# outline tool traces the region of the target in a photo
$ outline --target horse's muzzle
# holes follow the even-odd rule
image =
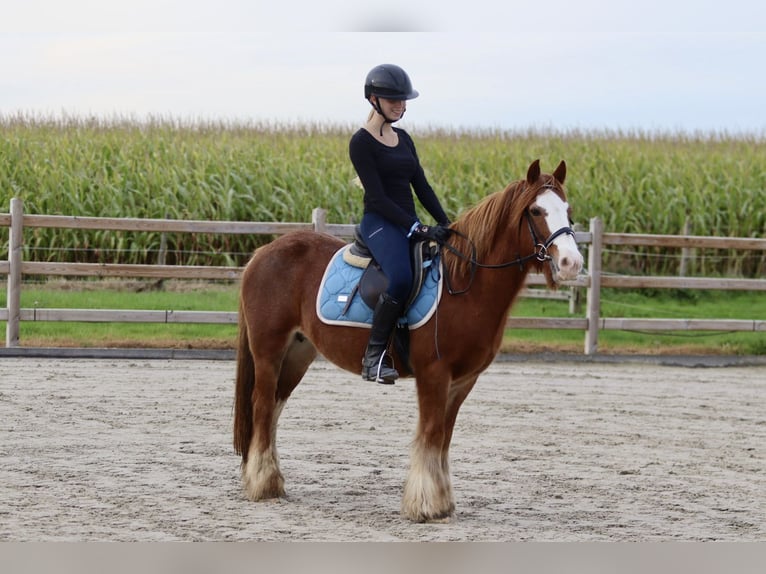
[[[551,263],[553,270],[553,277],[556,282],[575,280],[583,268],[583,258],[581,253],[577,250],[557,247],[555,256],[551,257]]]

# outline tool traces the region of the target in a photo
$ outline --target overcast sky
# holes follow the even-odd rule
[[[397,63],[407,70],[421,96],[410,103],[403,126],[518,129],[537,128],[756,133],[766,134],[766,1],[740,0],[524,0],[380,0],[358,4],[342,0],[0,0],[0,114],[21,112],[45,115],[156,116],[195,119],[361,124],[370,106],[363,100],[363,82],[368,70],[379,63]]]

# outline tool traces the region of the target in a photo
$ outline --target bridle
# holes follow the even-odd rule
[[[555,240],[562,235],[569,235],[574,238],[576,237],[575,231],[569,226],[565,226],[560,228],[554,232],[543,242],[538,241],[534,228],[531,223],[531,218],[528,211],[526,211],[526,216],[531,234],[535,243],[535,247],[536,251],[533,255],[541,262],[549,261],[553,258],[548,254],[548,250]],[[531,258],[531,256],[527,256],[527,258]]]
[[[532,218],[528,208],[523,212],[535,246],[533,253],[519,257],[511,261],[497,264],[485,264],[476,260],[476,249],[471,239],[464,234],[456,230],[452,230],[452,234],[459,236],[470,245],[471,255],[467,255],[448,243],[444,243],[440,247],[449,251],[461,259],[468,262],[471,268],[468,286],[461,290],[454,290],[450,282],[449,274],[445,274],[445,281],[449,294],[456,295],[466,293],[472,285],[477,268],[494,269],[502,269],[518,265],[521,270],[528,261],[535,259],[540,262],[552,261],[552,258],[548,252],[550,247],[557,238],[563,235],[569,235],[576,238],[575,231],[569,226],[562,227],[552,233],[544,241],[540,241],[539,236],[532,222]],[[546,186],[542,189],[553,189],[553,186]]]

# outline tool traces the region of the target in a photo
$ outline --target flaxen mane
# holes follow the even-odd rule
[[[502,191],[493,193],[458,218],[452,227],[470,239],[476,249],[476,260],[481,262],[486,260],[500,230],[510,227],[515,227],[520,230],[525,210],[533,203],[542,186],[550,186],[560,194],[559,186],[552,176],[544,174],[535,185],[530,185],[524,180],[513,182]],[[464,277],[470,273],[470,262],[445,250],[444,255],[445,266],[452,277]],[[464,240],[454,235],[452,242],[461,253],[470,254],[470,248]],[[517,238],[521,241],[523,236]]]

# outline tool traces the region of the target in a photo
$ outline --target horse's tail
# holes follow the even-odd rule
[[[248,328],[243,305],[240,300],[239,311],[239,330],[237,354],[233,431],[233,444],[235,452],[243,456],[243,462],[246,462],[247,455],[253,431],[253,414],[252,395],[255,383],[255,370],[253,358],[249,345]]]

